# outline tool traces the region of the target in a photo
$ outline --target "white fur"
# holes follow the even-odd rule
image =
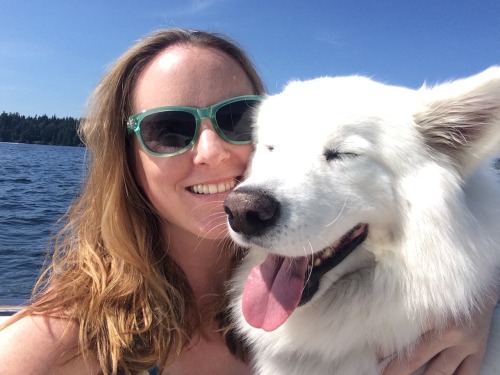
[[[256,188],[273,195],[282,205],[283,213],[273,228],[262,235],[243,236],[231,230],[234,240],[251,249],[233,282],[234,312],[240,332],[246,336],[254,352],[256,374],[316,374],[379,375],[389,360],[408,351],[424,331],[431,327],[443,328],[452,321],[465,324],[486,298],[498,298],[492,292],[498,279],[500,262],[500,183],[490,161],[500,150],[500,67],[494,67],[472,77],[418,90],[384,85],[363,77],[325,77],[309,81],[290,83],[283,92],[265,99],[256,116],[256,149],[247,178],[238,188]],[[250,327],[241,314],[241,298],[243,285],[252,267],[261,263],[269,252],[290,256],[302,256],[320,251],[358,223],[369,223],[369,236],[347,259],[323,277],[318,291],[311,302],[297,308],[288,320],[272,333]],[[492,325],[491,343],[481,374],[499,374],[500,326]],[[333,150],[346,155],[338,159],[327,161],[324,156],[325,150]]]

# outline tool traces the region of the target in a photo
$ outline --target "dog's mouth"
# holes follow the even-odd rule
[[[247,279],[243,294],[243,314],[246,320],[251,326],[268,331],[273,331],[283,324],[297,307],[310,301],[318,290],[321,277],[342,262],[360,244],[365,240],[368,233],[368,224],[358,224],[332,245],[310,257],[285,257],[273,254],[269,254],[263,264],[253,268]]]
[[[328,247],[321,252],[315,254],[308,267],[304,287],[299,304],[299,306],[303,305],[310,301],[319,288],[319,282],[322,276],[342,262],[355,248],[365,240],[368,233],[368,226],[365,224],[359,224],[343,236],[333,245]]]

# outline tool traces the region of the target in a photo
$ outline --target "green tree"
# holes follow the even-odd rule
[[[39,144],[60,145],[75,146],[82,146],[82,143],[77,134],[77,129],[79,124],[79,120],[72,117],[58,118],[54,115],[50,118],[45,114],[33,117],[20,115],[19,113],[10,113],[2,112],[0,115],[0,142],[36,143]]]

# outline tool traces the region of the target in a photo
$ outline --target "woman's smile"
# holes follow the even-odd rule
[[[232,178],[216,183],[202,183],[191,186],[187,189],[196,194],[200,194],[209,195],[223,193],[232,190],[236,185],[236,178]]]

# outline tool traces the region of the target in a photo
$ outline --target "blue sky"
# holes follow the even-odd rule
[[[48,115],[80,117],[86,100],[108,66],[135,41],[151,31],[166,27],[179,27],[205,30],[227,34],[241,44],[255,62],[271,93],[278,92],[290,79],[305,79],[325,75],[363,74],[388,83],[418,88],[424,81],[431,84],[476,73],[492,65],[500,65],[500,0],[429,0],[409,1],[399,0],[303,1],[243,0],[120,0],[0,0],[0,112],[18,112],[24,115]]]

